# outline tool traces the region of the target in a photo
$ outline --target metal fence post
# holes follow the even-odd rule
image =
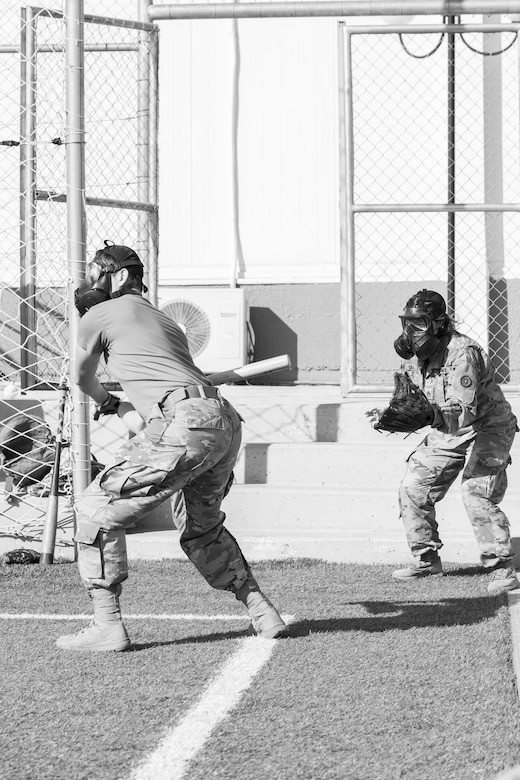
[[[339,97],[339,156],[340,198],[340,239],[341,293],[341,392],[346,396],[356,383],[356,323],[355,300],[355,249],[353,199],[353,160],[354,156],[353,139],[352,100],[351,42],[349,33],[345,29],[344,23],[340,22],[338,26],[338,75]]]
[[[73,375],[79,318],[74,306],[73,290],[84,278],[86,251],[85,190],[85,131],[84,98],[84,0],[67,0],[65,5],[66,39],[66,171],[69,289],[68,300],[70,327],[71,370]],[[71,381],[71,394],[73,405],[71,420],[71,442],[73,458],[73,487],[75,496],[79,495],[90,482],[90,448],[89,403],[87,398]]]
[[[19,336],[20,340],[20,382],[22,390],[36,384],[36,374],[38,365],[36,335],[36,139],[36,20],[33,8],[21,8],[21,80],[20,135],[21,139],[20,152],[20,298],[19,308],[20,312]]]

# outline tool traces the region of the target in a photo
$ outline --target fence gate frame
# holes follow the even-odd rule
[[[391,393],[394,387],[382,384],[357,384],[356,254],[356,238],[355,215],[362,213],[446,213],[448,246],[447,257],[447,313],[453,316],[455,305],[455,213],[460,212],[473,213],[520,212],[520,204],[493,203],[473,204],[457,203],[455,197],[455,130],[454,107],[455,90],[454,67],[454,35],[462,33],[488,33],[511,32],[518,34],[520,27],[518,23],[484,24],[457,24],[450,15],[445,23],[437,25],[422,24],[347,27],[345,21],[338,21],[338,92],[339,148],[340,225],[341,313],[341,394],[345,396],[358,393]],[[446,203],[414,204],[380,204],[356,203],[354,197],[354,177],[355,173],[352,44],[352,35],[428,34],[428,33],[448,34],[448,131],[447,192]],[[508,391],[520,391],[520,386],[507,384]]]
[[[145,271],[144,279],[149,288],[152,304],[157,301],[157,236],[158,106],[158,28],[145,17],[146,5],[138,7],[143,20],[131,21],[84,13],[84,0],[66,0],[64,13],[55,13],[56,17],[65,19],[66,31],[66,125],[67,145],[66,186],[69,280],[68,304],[71,313],[70,331],[71,370],[74,366],[79,318],[74,306],[73,290],[84,278],[86,259],[86,227],[85,204],[136,210],[139,216],[139,232],[136,248],[143,260]],[[85,130],[84,81],[85,23],[114,27],[128,28],[139,31],[140,40],[136,47],[140,55],[138,63],[138,123],[136,144],[144,151],[138,157],[138,202],[117,201],[113,199],[89,199],[86,193],[88,185],[85,174]],[[71,443],[73,456],[73,491],[78,496],[91,481],[90,472],[91,455],[90,448],[89,398],[73,384],[71,391],[73,410],[71,417]],[[151,56],[146,55],[146,43],[150,44]]]

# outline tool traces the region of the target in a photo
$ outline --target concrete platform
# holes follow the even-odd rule
[[[285,387],[234,385],[221,388],[223,393],[237,408],[245,419],[243,444],[235,472],[236,482],[222,507],[227,516],[226,526],[239,540],[246,556],[251,560],[307,557],[339,562],[379,562],[400,563],[410,558],[398,515],[397,489],[409,454],[422,438],[422,434],[387,436],[373,430],[366,414],[373,407],[382,408],[388,400],[388,394],[341,397],[338,386],[299,386]],[[129,558],[184,558],[167,502],[127,535]],[[443,557],[446,561],[478,563],[478,551],[460,496],[460,485],[457,481],[446,498],[438,507],[438,519],[444,544]],[[92,452],[103,462],[108,462],[127,435],[122,422],[116,418],[102,418],[91,427]],[[520,539],[520,436],[512,451],[513,463],[509,470],[510,487],[502,506],[510,519],[513,537]],[[73,558],[72,528],[58,531],[56,556]],[[0,535],[0,552],[22,546],[38,549],[38,542]],[[52,426],[55,401],[53,397],[41,399],[43,414]],[[31,508],[34,519],[45,515],[45,501]],[[510,400],[520,420],[520,396],[511,396]],[[5,525],[7,515],[0,496],[0,515]]]

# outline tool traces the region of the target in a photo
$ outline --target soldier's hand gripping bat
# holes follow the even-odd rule
[[[218,385],[241,381],[266,373],[280,370],[286,368],[290,368],[291,362],[288,355],[281,355],[275,357],[250,363],[237,368],[207,375],[213,385]],[[145,423],[131,403],[122,400],[118,405],[116,410],[118,415],[124,422],[127,428],[131,433],[136,434],[145,427]],[[98,408],[101,415],[106,413],[102,407]]]

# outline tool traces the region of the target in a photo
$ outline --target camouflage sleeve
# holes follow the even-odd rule
[[[447,433],[454,434],[459,430],[472,424],[477,416],[477,390],[481,374],[479,353],[475,349],[468,348],[461,353],[460,358],[454,366],[445,389],[445,402],[434,407],[435,415],[433,426]]]

